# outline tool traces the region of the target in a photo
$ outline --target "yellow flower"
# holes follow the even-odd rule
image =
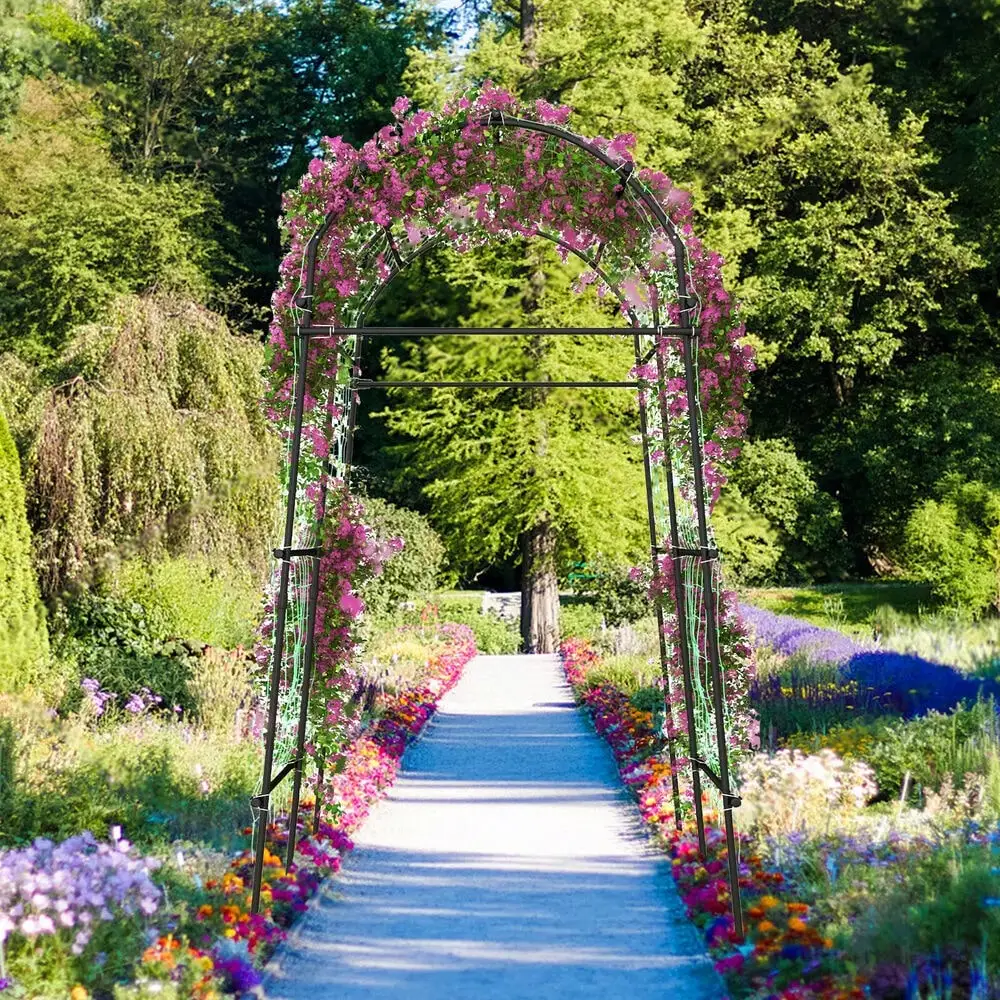
[[[235,928],[231,927],[226,927],[223,931],[223,935],[228,938],[232,939],[236,937],[236,932]]]
[[[780,900],[773,896],[769,895],[765,895],[758,900],[758,905],[765,909],[769,909],[780,905]]]
[[[89,996],[89,993],[85,987],[77,983],[70,992],[70,1000],[88,1000]]]

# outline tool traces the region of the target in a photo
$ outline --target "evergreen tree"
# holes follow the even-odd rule
[[[621,562],[641,559],[646,531],[641,453],[631,440],[638,423],[634,401],[624,390],[444,389],[395,392],[384,417],[397,442],[388,449],[399,477],[419,487],[429,504],[432,521],[446,540],[452,565],[468,579],[499,562],[521,562],[523,607],[522,632],[528,650],[552,652],[558,637],[558,579],[575,562],[601,554]],[[634,362],[631,339],[534,337],[426,338],[408,341],[382,358],[385,372],[391,379],[476,380],[621,380]],[[592,295],[576,297],[569,286],[576,268],[521,242],[464,255],[446,254],[437,261],[458,290],[460,326],[612,326],[617,319]],[[394,299],[382,310],[385,318],[440,325],[441,307],[400,317],[388,313]]]
[[[40,615],[39,594],[31,559],[31,537],[26,516],[24,490],[21,479],[19,458],[2,409],[0,409],[0,691],[19,690],[30,684],[35,670],[47,656],[48,646],[44,622]]]

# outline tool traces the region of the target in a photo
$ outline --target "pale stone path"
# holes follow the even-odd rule
[[[609,750],[574,706],[557,658],[537,656],[477,657],[444,700],[423,738],[407,752],[398,782],[355,838],[357,847],[272,961],[264,993],[270,1000],[378,1000],[382,998],[538,1000],[637,1000],[666,997],[676,1000],[717,1000],[725,993],[674,890],[667,860],[648,843],[637,812],[620,785]]]

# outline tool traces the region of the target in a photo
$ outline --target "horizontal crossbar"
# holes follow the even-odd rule
[[[688,557],[701,558],[707,561],[713,561],[719,559],[719,550],[710,547],[704,548],[692,548],[669,546],[657,546],[657,552],[661,554],[668,554],[675,558]]]
[[[338,327],[313,325],[296,329],[299,336],[318,338],[352,334],[376,338],[404,336],[408,337],[419,336],[571,336],[661,336],[669,338],[681,338],[693,336],[694,331],[689,327],[637,328],[522,328],[505,327],[499,328],[441,328],[419,327]]]
[[[275,559],[282,560],[286,560],[293,557],[318,556],[322,554],[322,548],[318,546],[309,548],[287,548],[273,549],[272,553]]]
[[[612,382],[608,381],[428,381],[424,380],[380,381],[365,379],[355,379],[351,387],[358,390],[367,389],[400,388],[540,388],[548,389],[557,388],[637,388],[644,383],[633,381]]]

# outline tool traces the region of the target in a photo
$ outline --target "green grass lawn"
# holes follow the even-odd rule
[[[749,588],[741,592],[741,599],[756,606],[776,613],[792,615],[825,627],[838,628],[848,634],[870,636],[872,616],[879,607],[887,605],[897,612],[914,615],[931,609],[933,604],[927,585],[902,582],[851,583],[828,584],[805,587]]]

